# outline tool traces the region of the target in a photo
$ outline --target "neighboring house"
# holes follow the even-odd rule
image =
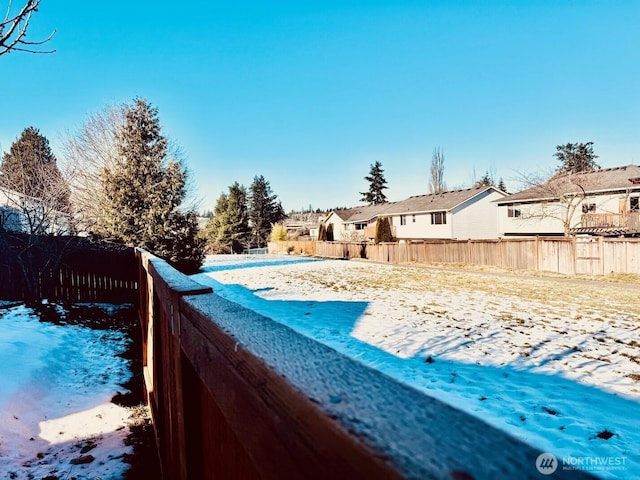
[[[614,236],[639,235],[640,166],[629,165],[621,167],[602,169],[587,173],[558,176],[544,183],[498,200],[498,227],[501,236],[562,235],[571,235],[580,234]]]
[[[394,238],[403,241],[434,239],[490,239],[498,237],[496,200],[505,197],[505,193],[492,186],[484,186],[460,190],[411,197],[403,201],[332,211],[325,221],[325,227],[332,223],[335,240],[373,239],[375,232],[375,225],[378,217],[385,216],[390,218]]]
[[[492,239],[498,237],[497,220],[497,210],[495,201],[506,196],[504,192],[492,186],[481,186],[472,188],[425,195],[415,196],[395,204],[387,213],[391,218],[392,224],[396,230],[395,237],[400,240],[447,239],[465,240],[470,239]]]
[[[41,234],[61,234],[68,233],[71,228],[69,215],[53,209],[47,206],[43,201],[36,198],[27,196],[15,191],[0,187],[0,229],[11,231]]]
[[[25,231],[26,225],[26,219],[18,207],[22,200],[23,196],[17,192],[0,187],[0,230],[13,231],[18,232]]]
[[[284,220],[283,224],[287,231],[287,238],[293,240],[317,240],[318,236],[319,226],[323,221],[325,213],[306,212],[304,213],[297,213],[291,214]]]
[[[324,222],[325,229],[330,230],[330,224],[333,232],[333,239],[337,241],[359,241],[373,238],[374,234],[373,230],[379,216],[388,216],[387,211],[396,203],[385,203],[383,204],[362,206],[348,209],[335,210],[329,213]]]

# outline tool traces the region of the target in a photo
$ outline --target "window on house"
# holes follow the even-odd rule
[[[521,210],[515,206],[513,205],[509,205],[508,208],[508,217],[511,218],[516,218],[521,216]]]
[[[596,208],[596,204],[595,203],[591,203],[589,204],[582,204],[582,213],[584,214],[592,212],[595,212]]]
[[[358,230],[364,230],[367,225],[366,223],[356,223],[355,225],[355,229]]]
[[[440,225],[442,224],[446,224],[446,212],[433,212],[435,213],[431,213],[431,224],[436,224]]]
[[[640,197],[630,197],[630,211],[634,211],[635,212],[640,211]]]
[[[406,216],[402,215],[400,217],[400,225],[406,225]]]

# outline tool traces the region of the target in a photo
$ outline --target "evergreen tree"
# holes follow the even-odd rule
[[[327,235],[326,228],[324,223],[321,223],[319,227],[318,234],[318,240],[321,241],[326,241],[327,239]]]
[[[10,151],[4,154],[0,166],[0,186],[24,195],[20,200],[14,199],[17,204],[13,206],[26,217],[29,228],[29,233],[37,234],[48,233],[68,233],[70,209],[70,190],[57,165],[56,159],[50,148],[48,139],[40,134],[39,130],[33,127],[27,127],[21,135],[10,147]],[[37,200],[36,202],[27,201],[25,196]]]
[[[386,185],[386,181],[382,167],[381,162],[377,161],[371,167],[369,175],[363,178],[369,182],[369,190],[366,192],[361,192],[362,197],[361,201],[368,203],[370,205],[374,205],[386,203],[387,199],[383,191],[383,190],[388,188]]]
[[[334,241],[334,227],[333,223],[329,223],[327,226],[325,234],[325,240],[328,241]]]
[[[482,178],[479,180],[475,182],[475,187],[483,187],[490,186],[494,185],[494,182],[488,171],[486,171]]]
[[[501,178],[500,178],[498,183],[497,188],[505,193],[508,193],[506,185],[503,179]]]
[[[98,228],[98,233],[127,245],[141,247],[165,259],[183,271],[196,271],[203,258],[203,244],[197,235],[197,220],[194,212],[183,213],[179,208],[185,198],[187,174],[179,160],[167,158],[167,139],[162,135],[157,110],[142,99],[138,99],[127,111],[125,125],[117,135],[117,158],[112,166],[104,167],[101,180],[105,201]]]
[[[383,216],[378,218],[376,222],[374,243],[389,242],[393,241],[392,228],[388,217]]]
[[[273,194],[269,182],[262,176],[255,176],[252,184],[250,188],[249,213],[249,219],[251,230],[252,244],[257,247],[265,247],[268,241],[272,224],[281,222],[286,216],[283,208],[281,204],[277,199],[277,195]]]
[[[241,253],[248,238],[250,229],[248,223],[247,198],[247,193],[245,187],[235,182],[229,189],[229,194],[221,194],[216,204],[214,214],[205,228],[204,236],[207,242],[209,251],[216,253]]]
[[[600,167],[594,160],[599,157],[593,153],[593,142],[586,143],[568,143],[565,145],[558,145],[554,155],[561,163],[557,170],[557,174],[571,174],[591,172],[599,169]]]

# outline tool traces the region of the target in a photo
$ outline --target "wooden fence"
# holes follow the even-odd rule
[[[270,253],[285,254],[309,255],[313,257],[316,253],[316,241],[279,241],[277,242],[268,242],[268,250]]]
[[[144,251],[138,251],[140,266],[140,319],[143,335],[145,381],[156,432],[164,480],[209,479],[368,479],[423,479],[474,480],[503,478],[542,479],[535,466],[539,451],[476,418],[402,384],[283,325],[226,300]],[[586,472],[557,470],[553,478],[592,478]]]
[[[316,242],[315,252],[317,256],[328,258],[361,258],[379,262],[395,264],[418,263],[422,264],[445,263],[481,265],[516,270],[546,271],[567,274],[584,274],[597,275],[615,273],[640,274],[640,238],[570,237],[532,237],[528,238],[492,240],[470,240],[466,241],[444,240],[404,243],[383,243],[379,244],[350,242]],[[276,253],[279,247],[272,249],[270,243],[270,253]]]
[[[39,236],[8,232],[0,232],[0,299],[30,301],[45,299],[56,301],[85,302],[136,303],[138,298],[138,271],[134,249],[92,242],[85,238],[66,236]]]

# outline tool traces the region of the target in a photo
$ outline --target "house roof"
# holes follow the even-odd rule
[[[353,208],[332,211],[346,223],[367,223],[378,216],[385,215],[399,215],[437,211],[448,211],[489,189],[498,190],[491,186],[484,186],[466,189],[444,192],[436,194],[432,194],[413,196],[405,200],[375,205],[362,206]]]
[[[413,196],[405,200],[396,203],[392,213],[397,214],[417,213],[437,211],[449,211],[480,194],[488,190],[501,191],[492,186],[482,186],[471,188],[444,192],[436,194],[432,194]]]
[[[594,194],[611,191],[632,189],[640,191],[640,166],[634,165],[629,165],[613,168],[601,169],[586,173],[565,175],[554,177],[547,182],[497,200],[497,204],[511,203],[518,201],[553,200],[567,194]]]
[[[333,212],[340,217],[345,223],[363,223],[368,222],[378,216],[389,213],[387,212],[398,202],[390,202],[388,203],[356,207],[344,210],[337,210]]]

